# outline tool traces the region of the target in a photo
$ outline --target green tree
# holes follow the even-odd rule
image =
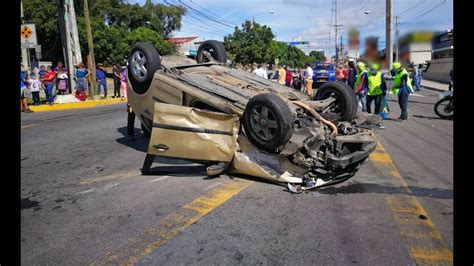
[[[40,1],[34,0],[23,0],[24,16],[24,21],[27,23],[34,23],[36,27],[38,44],[42,45],[42,53],[43,57],[53,59],[62,58],[62,45],[59,28],[57,1],[48,1],[44,0]]]
[[[265,25],[261,25],[257,23],[253,23],[249,21],[245,21],[242,25],[242,29],[235,27],[234,33],[231,35],[224,36],[224,44],[227,51],[230,55],[230,58],[236,63],[250,64],[255,62],[258,63],[269,62],[272,58],[273,54],[270,48],[274,35],[271,29]]]
[[[124,0],[88,0],[96,61],[107,63],[122,61],[127,57],[131,47],[135,42],[146,41],[153,43],[161,55],[173,52],[173,46],[164,39],[171,37],[172,32],[181,28],[181,19],[187,10],[181,7],[167,6],[147,0],[143,6],[136,4],[130,4]],[[36,24],[38,42],[42,45],[43,59],[56,60],[63,58],[63,52],[59,26],[57,1],[45,0],[23,0],[24,5],[25,21]],[[87,37],[83,12],[83,0],[74,1],[77,20],[80,46],[84,61],[88,52]]]
[[[323,52],[319,51],[311,51],[309,54],[309,56],[313,58],[317,61],[321,61],[326,59]]]

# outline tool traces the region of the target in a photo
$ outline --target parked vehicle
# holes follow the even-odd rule
[[[356,114],[355,96],[347,85],[341,82],[327,82],[320,89],[314,101],[308,95],[247,72],[227,66],[224,46],[219,42],[210,40],[202,43],[198,51],[197,62],[187,57],[174,55],[161,57],[151,43],[136,43],[131,50],[128,69],[128,99],[145,132],[151,136],[147,154],[186,159],[212,165],[207,168],[208,175],[218,175],[223,172],[244,174],[290,184],[292,192],[338,183],[351,178],[376,146],[375,137],[370,130],[356,127],[353,122]]]
[[[334,81],[336,80],[335,69],[336,71],[335,65],[330,61],[319,61],[314,64],[313,69],[313,88],[318,88],[323,84],[327,82]]]

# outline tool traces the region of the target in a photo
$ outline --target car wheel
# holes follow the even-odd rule
[[[145,137],[149,139],[151,137],[151,133],[149,129],[147,129],[145,125],[142,123],[141,124],[141,128]]]
[[[327,82],[320,87],[317,92],[315,96],[315,100],[323,100],[328,98],[332,96],[337,100],[332,103],[331,111],[337,115],[337,120],[348,121],[353,120],[357,111],[357,105],[353,106],[357,99],[354,99],[355,95],[347,84],[340,82]]]
[[[128,59],[128,77],[130,82],[132,86],[133,91],[139,94],[145,93],[148,89],[151,83],[155,71],[161,68],[161,58],[158,53],[154,46],[150,43],[138,42],[132,48],[130,55]]]
[[[293,133],[293,119],[291,111],[286,102],[284,102],[278,95],[271,93],[267,93],[254,96],[249,101],[246,106],[243,117],[243,125],[245,134],[252,144],[254,144],[257,148],[270,153],[276,153],[280,147],[287,143]]]
[[[199,63],[208,62],[209,60],[206,56],[206,54],[210,55],[215,60],[219,62],[226,63],[227,61],[227,56],[224,45],[221,42],[213,40],[209,40],[204,42],[199,46],[198,51],[196,57],[197,62]]]
[[[343,84],[340,86],[344,86],[349,92],[353,100],[354,104],[352,105],[354,114],[354,117],[357,112],[358,108],[358,101],[359,101],[356,95],[354,90],[347,84],[341,81],[334,81],[337,82],[340,84]]]

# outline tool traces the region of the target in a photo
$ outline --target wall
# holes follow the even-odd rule
[[[441,59],[429,60],[430,64],[427,70],[424,74],[423,78],[429,80],[446,83],[450,83],[450,78],[449,73],[450,71],[453,67],[453,58],[444,58],[446,59]]]
[[[431,60],[432,54],[432,47],[431,43],[423,42],[425,43],[411,43],[410,46],[410,61],[415,63],[416,64],[422,64],[429,60]]]

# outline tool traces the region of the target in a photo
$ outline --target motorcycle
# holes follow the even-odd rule
[[[453,91],[445,91],[447,92],[440,93],[437,98],[437,100],[438,100],[434,106],[434,112],[440,117],[446,119],[452,119],[453,117],[454,108],[453,97]]]

